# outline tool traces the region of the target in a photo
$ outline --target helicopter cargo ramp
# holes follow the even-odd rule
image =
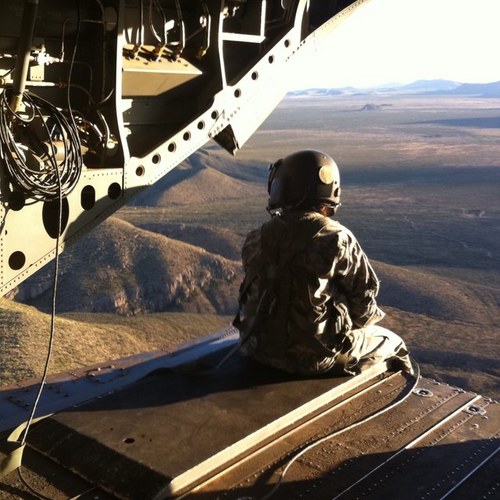
[[[359,498],[378,499],[499,498],[500,484],[499,424],[500,407],[495,401],[425,378],[414,377],[379,365],[356,376],[307,378],[293,377],[250,362],[234,354],[218,369],[213,368],[236,345],[237,339],[226,334],[220,338],[211,338],[178,353],[143,361],[136,377],[111,392],[65,409],[38,422],[30,431],[22,472],[25,483],[34,486],[45,498],[142,499],[181,498],[200,499],[304,499],[352,499]],[[0,485],[0,498],[32,498],[14,471]]]

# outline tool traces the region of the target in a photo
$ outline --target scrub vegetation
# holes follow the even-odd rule
[[[388,91],[368,94],[318,95],[299,94],[287,97],[235,159],[210,144],[63,254],[59,299],[58,339],[52,371],[56,372],[147,350],[168,347],[227,326],[236,307],[237,290],[242,277],[238,254],[246,232],[265,220],[267,168],[270,162],[299,149],[321,149],[331,154],[341,167],[343,194],[339,220],[355,232],[381,279],[380,303],[388,314],[383,324],[403,335],[426,376],[500,399],[500,351],[498,335],[500,320],[500,99],[457,95],[399,95]],[[43,269],[10,296],[26,304],[0,300],[1,384],[12,383],[40,373],[49,323],[50,269]]]

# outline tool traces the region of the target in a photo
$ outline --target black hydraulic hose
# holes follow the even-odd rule
[[[18,52],[13,80],[13,93],[11,99],[10,106],[13,111],[17,113],[25,89],[33,40],[38,9],[38,0],[25,0],[20,39]]]

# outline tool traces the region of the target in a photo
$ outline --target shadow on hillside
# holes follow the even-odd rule
[[[412,354],[418,362],[436,365],[449,368],[460,368],[464,370],[479,370],[485,373],[496,374],[500,367],[500,360],[496,358],[451,351],[413,348],[411,350]]]
[[[500,117],[478,117],[476,118],[465,118],[449,119],[433,120],[417,122],[411,122],[412,125],[418,124],[431,125],[437,125],[459,127],[478,128],[493,129],[500,128]]]
[[[500,400],[500,360],[480,354],[476,355],[449,351],[411,348],[411,353],[419,364],[423,375],[452,386],[498,400]],[[496,352],[488,352],[492,357]]]

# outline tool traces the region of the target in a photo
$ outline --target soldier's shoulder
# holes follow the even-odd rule
[[[242,259],[244,264],[246,264],[254,259],[257,255],[260,249],[261,241],[261,229],[259,228],[251,231],[247,234],[242,248]]]
[[[350,240],[355,239],[355,237],[351,230],[342,224],[338,221],[334,219],[328,219],[328,221],[322,229],[319,236],[325,237],[329,237],[334,238],[338,240]]]
[[[247,241],[251,241],[260,238],[261,228],[257,228],[248,232],[245,238],[245,242]]]
[[[358,241],[352,231],[338,221],[331,218],[314,239],[313,246],[314,252],[326,255],[331,255],[337,258],[350,254],[359,246]]]

